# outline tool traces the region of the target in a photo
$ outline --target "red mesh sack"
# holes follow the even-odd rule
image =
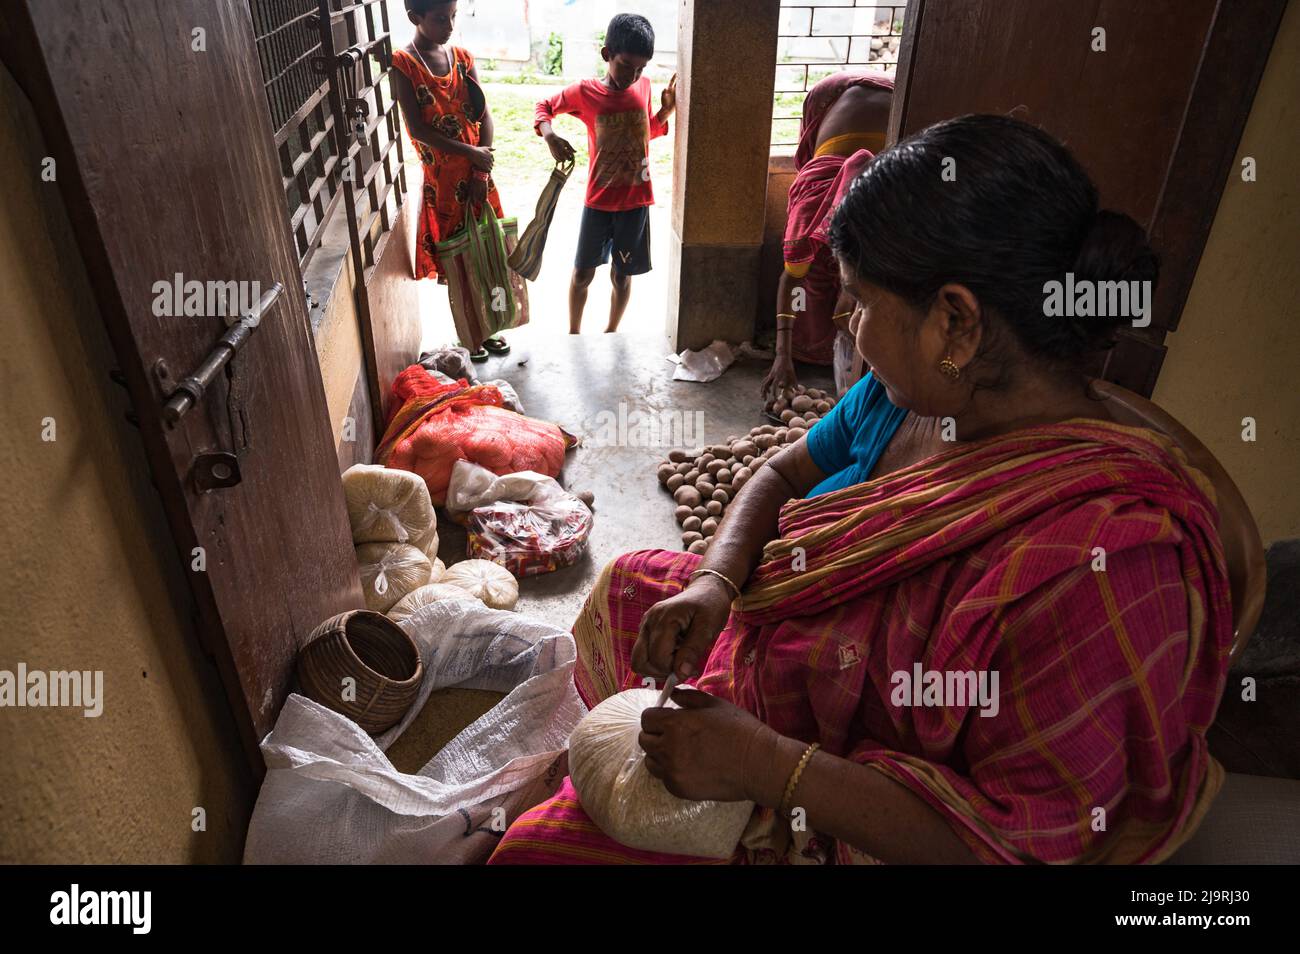
[[[577,444],[577,439],[553,423],[533,419],[504,408],[501,392],[493,385],[468,385],[463,379],[453,384],[442,384],[420,365],[411,365],[398,376],[392,389],[394,410],[376,454],[376,461],[386,466],[411,471],[425,478],[434,505],[444,505],[451,469],[460,458],[478,464],[499,475],[531,470],[553,477],[559,476],[566,451]]]

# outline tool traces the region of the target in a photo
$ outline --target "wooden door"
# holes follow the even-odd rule
[[[1164,337],[1177,326],[1227,176],[1235,173],[1235,152],[1286,0],[1105,0],[909,0],[889,133],[892,142],[941,119],[974,112],[1012,113],[1047,130],[1070,146],[1098,185],[1103,206],[1127,212],[1147,229],[1162,263],[1150,327],[1126,331],[1100,371],[1103,376],[1145,396],[1151,395],[1165,351]]]
[[[139,423],[149,462],[193,589],[206,646],[217,662],[255,766],[257,742],[272,726],[289,686],[296,650],[319,621],[363,603],[321,380],[308,321],[245,0],[22,0],[5,7],[6,59],[35,105],[57,162],[58,178]],[[192,409],[173,424],[164,418],[163,405],[211,351],[229,323],[209,307],[199,316],[170,315],[156,283],[174,283],[178,274],[186,281],[283,283],[285,291]],[[219,486],[223,470],[205,466],[214,459],[239,476],[234,486]]]

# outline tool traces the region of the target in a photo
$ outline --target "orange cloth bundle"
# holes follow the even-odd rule
[[[443,384],[419,364],[407,367],[393,383],[393,404],[395,408],[374,459],[388,467],[411,471],[424,478],[434,505],[444,505],[452,468],[457,460],[467,460],[500,475],[530,470],[554,477],[560,473],[566,451],[577,444],[577,438],[552,423],[530,418],[505,408],[501,392],[492,385],[469,385],[463,379],[451,384]]]

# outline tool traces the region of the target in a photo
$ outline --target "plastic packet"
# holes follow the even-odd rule
[[[548,479],[549,483],[540,485],[533,497],[524,502],[500,501],[476,508],[469,514],[467,525],[467,554],[473,558],[491,561],[505,567],[517,578],[542,574],[576,563],[584,556],[594,517],[586,504]]]
[[[588,713],[570,736],[569,762],[570,776],[583,808],[601,830],[620,843],[643,850],[713,858],[729,858],[735,850],[755,808],[753,802],[692,801],[675,797],[646,769],[644,754],[638,743],[642,713],[657,703],[658,692],[648,689],[632,689],[606,699]]]

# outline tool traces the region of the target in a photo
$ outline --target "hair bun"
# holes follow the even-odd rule
[[[1096,213],[1079,249],[1073,268],[1076,280],[1085,279],[1095,281],[1156,281],[1158,274],[1158,258],[1149,245],[1147,235],[1140,225],[1127,214],[1103,209]]]

